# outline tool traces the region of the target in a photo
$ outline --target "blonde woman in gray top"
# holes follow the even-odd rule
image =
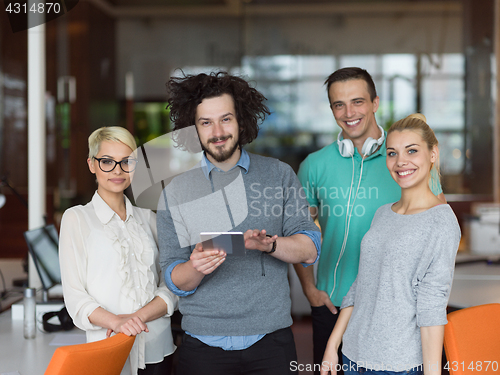
[[[362,240],[358,276],[343,301],[338,321],[330,337],[321,366],[321,375],[334,374],[339,370],[337,350],[342,340],[343,369],[346,375],[365,374],[410,374],[440,375],[444,328],[447,322],[446,309],[452,282],[455,258],[460,239],[460,229],[452,209],[437,198],[428,187],[432,169],[437,168],[439,152],[437,139],[422,114],[414,114],[393,124],[389,130],[387,138],[387,166],[392,176],[402,190],[401,198],[398,202],[380,207],[375,215],[370,228]]]

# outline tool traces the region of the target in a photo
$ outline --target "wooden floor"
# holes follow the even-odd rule
[[[298,366],[299,370],[303,368],[303,371],[299,371],[299,375],[306,374],[313,374],[313,371],[304,371],[308,368],[311,369],[313,362],[312,335],[312,325],[311,318],[308,316],[298,319],[294,319],[294,322],[291,328],[294,335],[297,353],[298,361]]]

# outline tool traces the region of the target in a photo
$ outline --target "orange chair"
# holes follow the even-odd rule
[[[84,344],[64,346],[57,348],[44,374],[46,375],[119,375],[121,372],[133,345],[136,336],[127,336],[123,333],[119,333],[109,338],[99,341]]]
[[[448,314],[448,323],[445,327],[444,344],[447,361],[446,368],[448,368],[451,375],[480,374],[500,374],[500,303],[482,305],[463,309]]]

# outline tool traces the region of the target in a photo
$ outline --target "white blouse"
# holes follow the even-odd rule
[[[158,259],[156,224],[156,216],[152,211],[136,207],[124,196],[126,207],[126,220],[122,221],[118,215],[112,210],[96,192],[91,202],[84,206],[76,206],[66,210],[62,218],[60,235],[59,252],[62,282],[65,305],[76,326],[87,332],[87,343],[105,339],[107,329],[92,324],[88,318],[96,308],[101,307],[114,314],[130,314],[142,308],[157,296],[163,299],[169,308],[165,316],[147,323],[149,333],[143,332],[137,336],[128,360],[122,374],[137,374],[137,368],[144,368],[145,364],[161,362],[165,356],[172,354],[175,350],[171,332],[170,317],[177,307],[178,297],[168,290],[161,275]]]

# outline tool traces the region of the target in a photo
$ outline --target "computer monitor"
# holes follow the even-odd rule
[[[61,277],[58,253],[58,234],[54,225],[49,225],[24,232],[24,236],[28,246],[29,251],[32,257],[43,287],[43,298],[44,302],[47,302],[49,289],[61,283]]]

